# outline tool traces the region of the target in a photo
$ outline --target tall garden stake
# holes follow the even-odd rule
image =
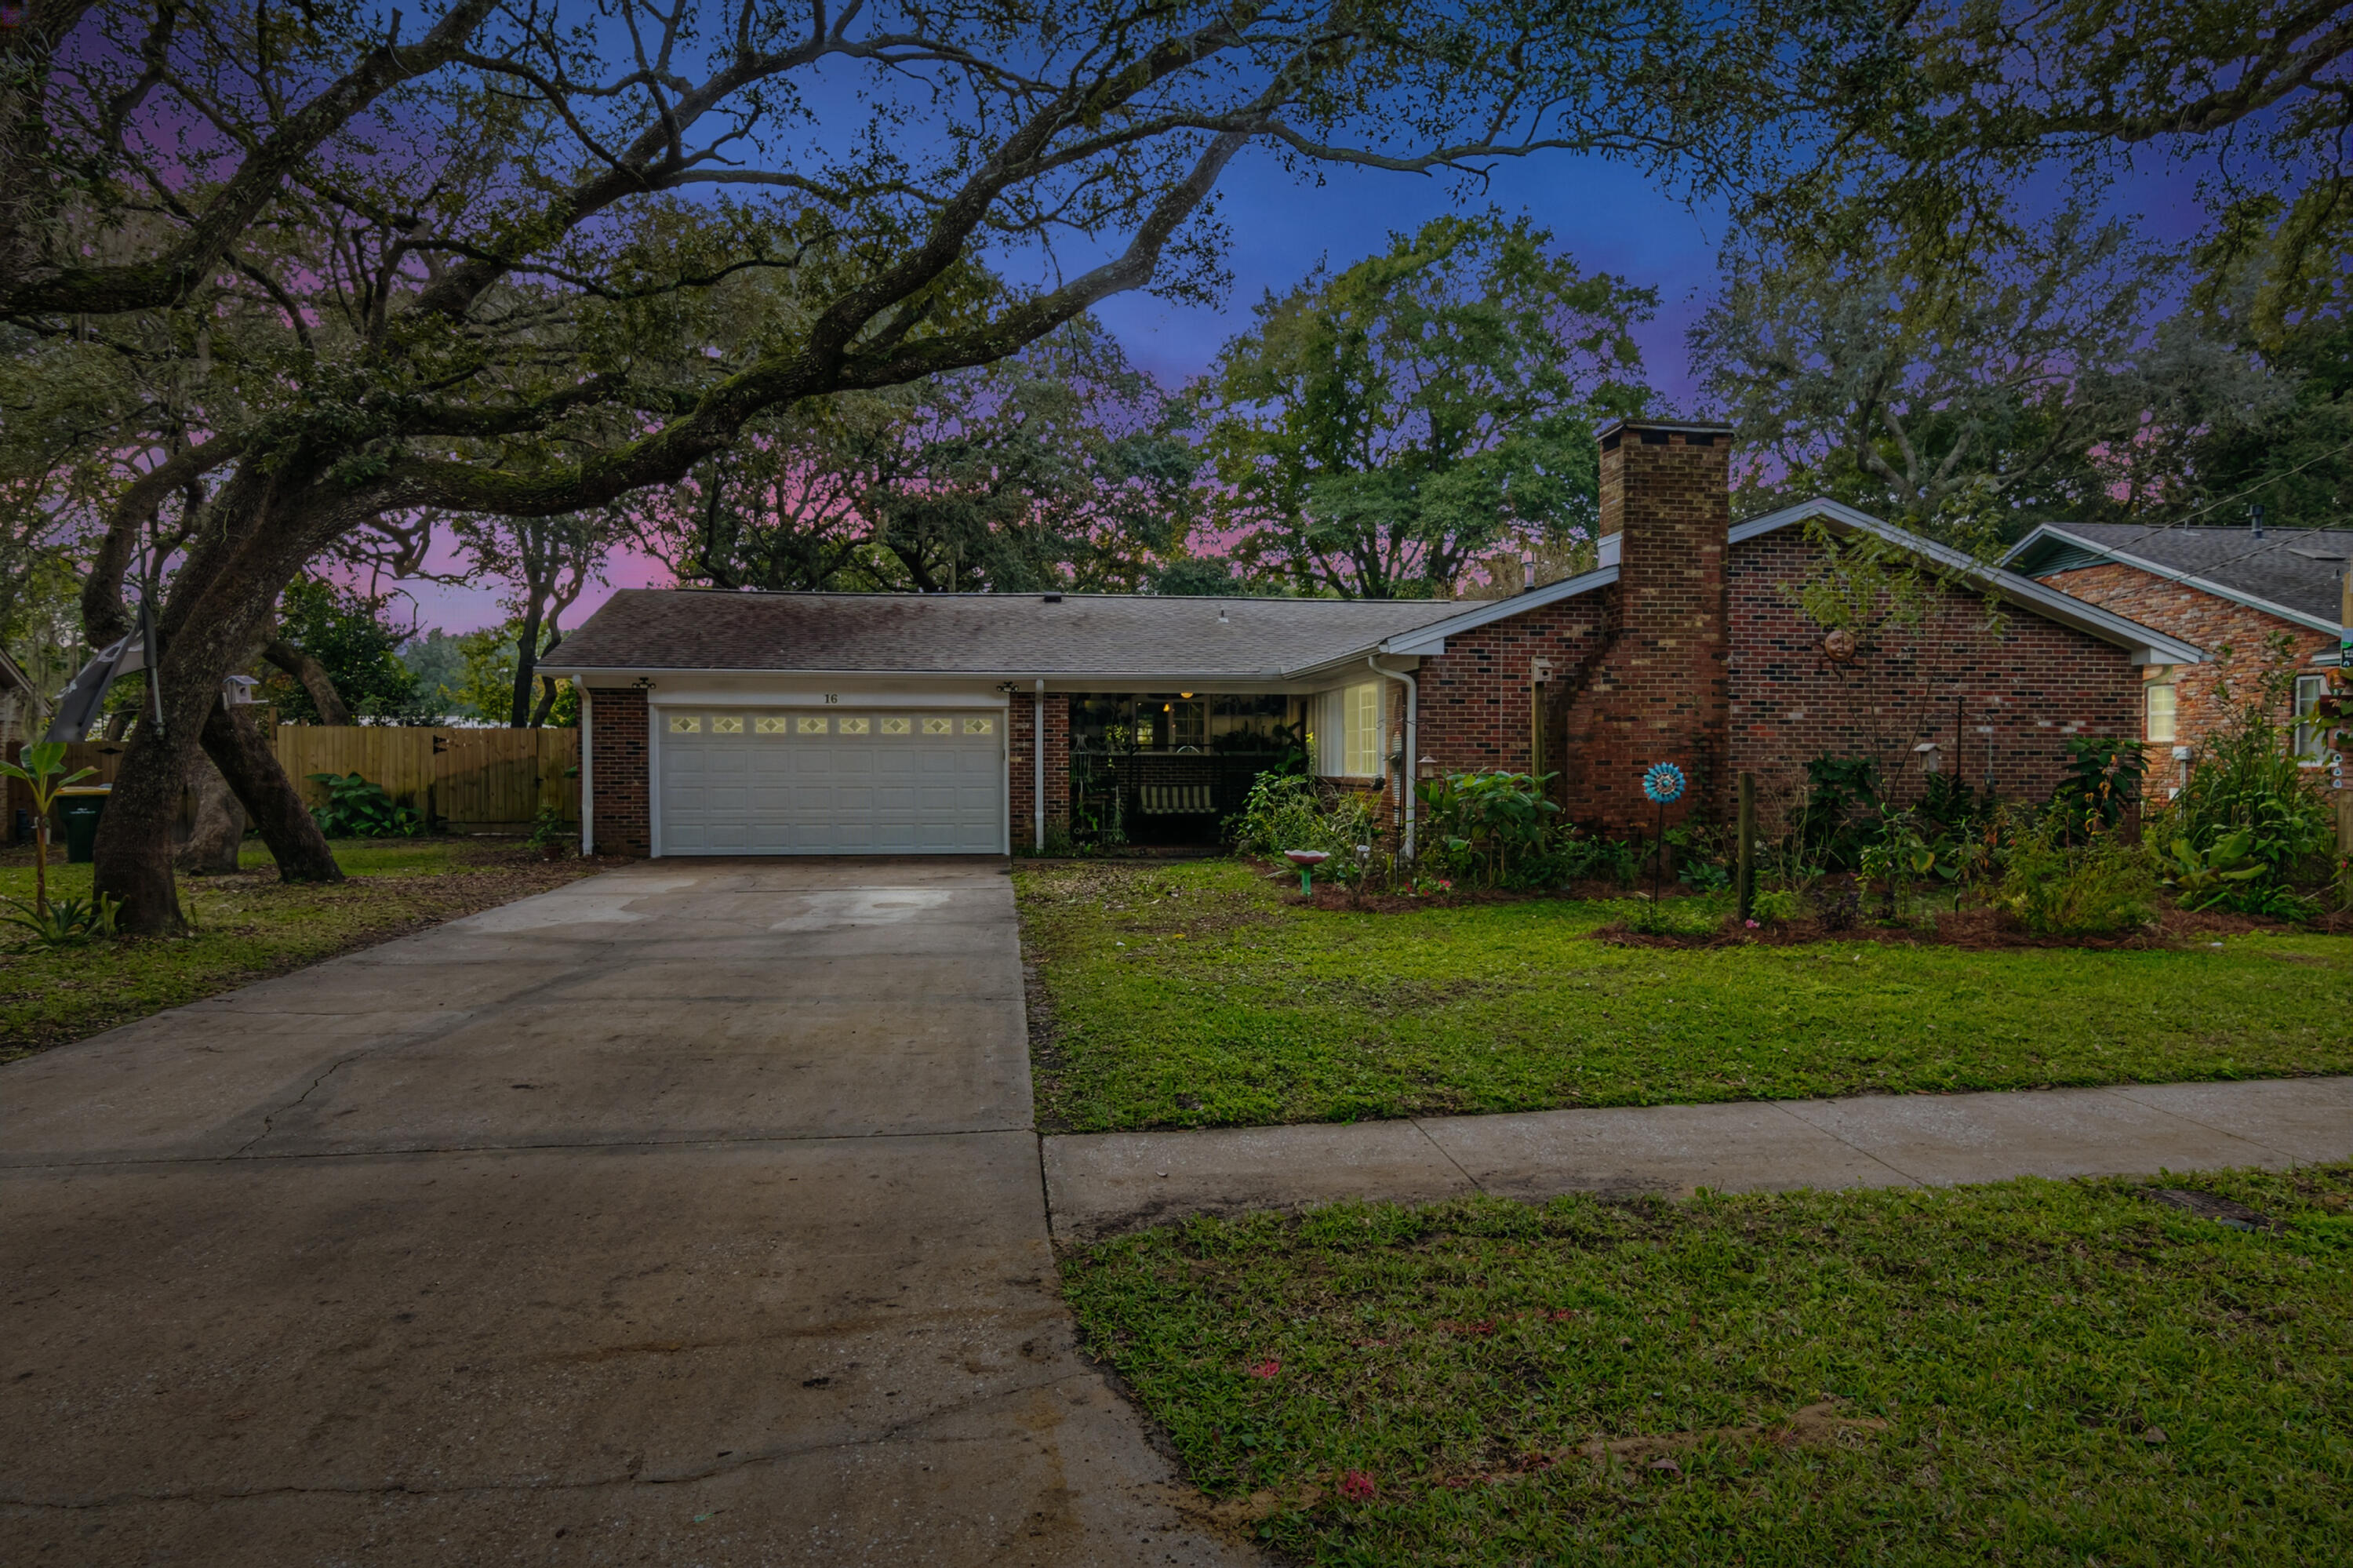
[[[1678,766],[1662,761],[1650,767],[1641,777],[1642,792],[1657,808],[1653,875],[1653,904],[1658,903],[1664,858],[1663,839],[1663,816],[1665,805],[1680,798],[1685,788],[1685,779]]]

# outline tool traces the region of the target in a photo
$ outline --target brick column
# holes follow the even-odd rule
[[[650,854],[649,800],[649,704],[642,689],[590,689],[586,693],[591,705],[590,732],[593,828],[596,849],[600,855],[644,857]]]
[[[1033,735],[1036,700],[1034,693],[1016,693],[1009,700],[1008,721],[1008,757],[1010,842],[1016,853],[1034,849],[1036,764]],[[1050,838],[1059,830],[1067,830],[1070,810],[1070,696],[1050,693],[1045,699],[1045,770],[1047,826]]]
[[[1629,420],[1603,432],[1599,445],[1600,532],[1620,536],[1620,581],[1611,591],[1606,650],[1567,694],[1564,717],[1567,746],[1564,802],[1571,819],[1596,822],[1610,832],[1649,830],[1656,817],[1640,789],[1641,771],[1654,762],[1675,762],[1690,780],[1687,794],[1667,813],[1670,825],[1689,817],[1719,818],[1728,810],[1729,690],[1726,583],[1729,428]]]

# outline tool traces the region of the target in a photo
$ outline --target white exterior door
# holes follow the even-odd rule
[[[1007,832],[1003,710],[807,708],[782,710],[667,707],[658,709],[659,854],[1005,853]]]

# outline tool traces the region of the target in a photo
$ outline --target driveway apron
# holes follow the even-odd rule
[[[1131,1411],[1080,1356],[1055,1285],[1030,1101],[1014,906],[1001,862],[659,862],[617,872],[165,1014],[0,1070],[0,1261],[11,1329],[0,1355],[0,1417],[13,1439],[0,1493],[0,1563],[1244,1563],[1255,1558],[1189,1508]]]

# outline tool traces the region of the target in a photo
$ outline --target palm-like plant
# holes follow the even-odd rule
[[[69,775],[64,773],[67,747],[63,742],[41,742],[24,747],[16,763],[0,763],[0,776],[24,781],[33,800],[36,885],[33,913],[36,920],[46,926],[50,918],[46,880],[50,816],[59,793],[96,771],[86,767]]]

